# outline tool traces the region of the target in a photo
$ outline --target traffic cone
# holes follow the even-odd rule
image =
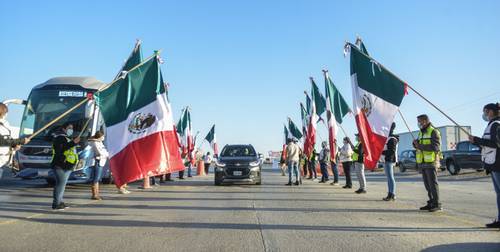
[[[206,175],[204,171],[204,162],[203,160],[199,160],[197,163],[197,174],[198,176],[202,176]]]

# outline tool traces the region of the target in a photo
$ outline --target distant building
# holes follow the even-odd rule
[[[435,127],[441,132],[441,150],[444,151],[450,150],[454,150],[458,142],[468,140],[468,135],[464,132],[457,126],[443,126],[439,127]],[[419,137],[418,136],[418,131],[414,131],[410,133],[406,132],[398,133],[399,136],[398,155],[404,150],[413,149],[413,144],[412,146],[413,139],[411,135],[412,133],[415,138]],[[469,133],[471,133],[471,126],[461,126]]]

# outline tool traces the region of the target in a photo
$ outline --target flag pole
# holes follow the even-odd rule
[[[377,62],[379,66],[388,72],[400,81],[400,82],[405,83],[405,86],[412,90],[412,91],[437,110],[449,120],[463,131],[466,135],[471,136],[471,134],[467,131],[460,125],[448,115],[443,111],[440,109],[433,103],[425,97],[419,92],[415,90],[415,89],[389,70],[385,66],[381,64],[370,56],[359,50],[360,53],[367,57],[375,62]],[[346,46],[344,46],[345,49],[347,45],[348,46],[351,47],[356,45],[351,44],[350,42],[346,42]]]
[[[413,134],[411,129],[410,129],[409,125],[406,120],[402,113],[399,109],[398,107],[398,111],[403,121],[407,128],[409,133],[410,133],[411,136],[414,141],[416,140],[414,135]]]
[[[63,118],[67,115],[72,112],[85,103],[91,99],[87,97],[68,110],[51,121],[49,122],[41,128],[27,138],[28,142],[32,140],[33,138],[41,133],[46,129],[54,124]],[[131,72],[131,71],[136,69],[141,66],[152,58],[157,56],[161,53],[161,49],[154,54],[139,64],[127,71],[125,72],[127,73]],[[117,78],[108,84],[98,89],[96,93],[103,91],[110,87],[114,84],[119,80],[122,78]]]

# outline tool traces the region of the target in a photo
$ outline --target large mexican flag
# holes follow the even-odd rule
[[[310,114],[308,124],[306,144],[305,143],[304,151],[309,158],[312,152],[315,147],[316,139],[316,133],[317,123],[320,118],[321,114],[326,111],[326,100],[320,92],[318,87],[314,81],[315,80],[310,76],[311,84],[311,101]]]
[[[300,140],[302,137],[303,136],[301,131],[292,120],[289,116],[288,118],[288,128],[292,136],[298,140]]]
[[[354,45],[348,44],[350,48],[350,69],[353,92],[353,106],[358,130],[363,146],[365,154],[365,166],[369,169],[375,168],[383,150],[388,137],[391,125],[402,101],[406,93],[406,84],[386,69],[376,61]],[[366,49],[363,44],[363,49],[366,53]]]
[[[193,158],[194,145],[194,141],[192,132],[192,128],[190,112],[190,108],[186,107],[183,111],[176,128],[177,130],[177,134],[179,135],[180,143],[181,143],[182,155],[184,157],[188,157],[191,162]]]
[[[324,70],[325,84],[325,90],[327,106],[326,107],[327,118],[329,137],[330,155],[333,161],[335,159],[337,147],[336,140],[338,129],[337,123],[341,124],[345,115],[351,111],[347,103],[334,84],[329,75],[328,71]]]
[[[161,73],[158,61],[158,56],[156,56],[134,68],[126,74],[115,80],[115,83],[108,88],[94,95],[101,111],[106,126],[107,142],[107,147],[110,154],[110,166],[117,186],[149,176],[174,172],[183,169],[183,167],[173,126],[172,110],[167,98],[165,85],[162,81]]]

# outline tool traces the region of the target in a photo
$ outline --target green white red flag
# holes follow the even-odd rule
[[[329,75],[327,70],[324,71],[325,83],[325,90],[327,106],[326,107],[327,121],[329,136],[330,154],[333,161],[336,154],[337,147],[336,142],[336,138],[338,130],[337,123],[341,124],[344,116],[351,111],[347,103],[334,84]]]
[[[110,154],[110,166],[117,186],[149,176],[153,176],[173,172],[184,169],[182,163],[173,126],[172,110],[166,95],[166,86],[162,81],[158,55],[157,55],[126,72],[122,72],[119,78],[115,79],[114,83],[106,89],[96,93],[95,97],[105,123],[107,138],[107,147]]]
[[[218,148],[216,138],[215,128],[215,124],[214,124],[209,132],[205,138],[205,139],[210,145],[213,150],[215,155],[218,155]]]
[[[189,107],[186,107],[183,111],[176,128],[178,136],[180,140],[180,143],[183,157],[188,157],[190,161],[191,161],[193,157],[192,157],[194,149],[194,142],[193,138],[190,111]]]
[[[365,154],[365,166],[369,169],[375,169],[388,137],[391,125],[402,101],[406,93],[406,84],[376,61],[356,46],[349,43],[345,46],[350,52],[350,69],[353,93],[353,108],[355,115],[358,130],[363,146]],[[363,44],[363,50],[366,50]]]

